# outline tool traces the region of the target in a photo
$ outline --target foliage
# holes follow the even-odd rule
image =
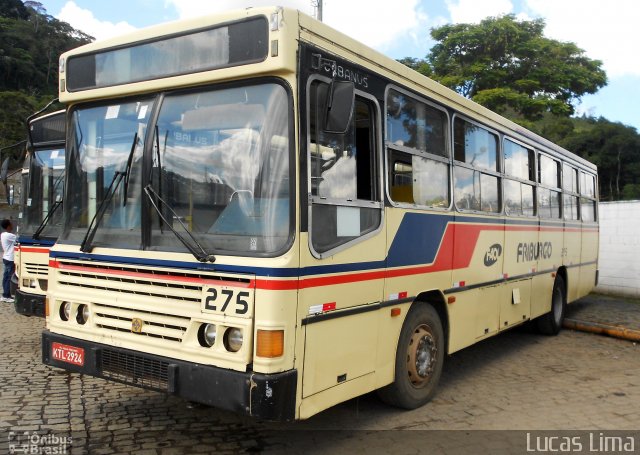
[[[431,29],[431,36],[437,43],[431,49],[425,60],[412,61],[410,66],[427,75],[431,70],[433,79],[469,98],[501,114],[511,109],[525,120],[537,120],[546,112],[566,116],[574,114],[573,104],[584,94],[593,93],[606,84],[606,76],[600,61],[587,58],[582,50],[573,43],[560,42],[543,36],[545,24],[542,19],[517,21],[513,14],[499,17],[490,17],[477,24],[451,24]]]
[[[428,77],[432,77],[432,73],[431,68],[426,60],[423,60],[411,57],[405,57],[397,61],[420,73]]]
[[[612,122],[601,117],[597,119],[593,118],[574,119],[574,130],[556,142],[563,147],[598,165],[600,198],[604,201],[638,198],[638,185],[640,185],[640,136],[635,128],[616,122]]]
[[[19,0],[0,0],[0,147],[15,143],[24,139],[26,135],[25,119],[57,95],[58,77],[58,58],[61,53],[92,41],[92,37],[47,14],[41,3],[30,1],[24,3]]]
[[[0,0],[0,17],[27,20],[29,16],[29,12],[23,3],[19,0]]]

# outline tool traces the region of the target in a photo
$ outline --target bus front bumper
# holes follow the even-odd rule
[[[87,341],[52,333],[46,330],[42,334],[42,356],[44,364],[88,375],[115,381],[130,385],[174,394],[188,400],[266,420],[287,421],[295,419],[295,407],[297,376],[297,369],[280,373],[268,374],[241,372],[164,357]],[[68,361],[56,360],[52,351],[57,348],[57,357],[66,357]]]
[[[15,300],[14,304],[16,312],[19,314],[27,316],[32,316],[45,317],[45,295],[32,294],[17,290],[15,294]]]

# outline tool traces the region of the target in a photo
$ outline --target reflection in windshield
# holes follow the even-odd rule
[[[21,235],[30,235],[34,233],[57,201],[62,199],[64,187],[63,181],[64,177],[65,157],[63,147],[54,149],[38,150],[34,152],[29,166],[28,181],[26,196],[23,211],[23,226],[21,230]],[[54,238],[59,235],[62,223],[62,212],[58,209],[51,217],[40,235],[42,237],[50,237]]]
[[[88,108],[75,109],[72,114],[72,136],[69,146],[69,159],[67,200],[64,205],[65,221],[65,231],[61,236],[61,240],[81,241],[85,236],[88,228],[103,200],[109,196],[109,188],[117,173],[124,171],[133,148],[133,156],[128,191],[125,193],[125,185],[119,185],[108,202],[93,241],[95,245],[109,244],[117,246],[138,248],[141,243],[140,219],[141,173],[143,139],[153,101],[143,100],[141,101]]]
[[[233,252],[276,252],[285,246],[289,236],[289,139],[286,91],[280,86],[273,84],[254,86],[167,97],[163,103],[157,125],[157,139],[153,142],[159,149],[154,154],[153,187],[175,213],[163,210],[163,217],[173,217],[173,228],[183,229],[182,224],[192,233],[208,252],[226,251]],[[152,245],[164,249],[176,246],[174,234],[154,224],[152,234]]]

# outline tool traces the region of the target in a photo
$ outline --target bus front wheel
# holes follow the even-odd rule
[[[443,368],[445,344],[442,323],[436,309],[430,305],[418,302],[411,307],[403,325],[400,335],[396,354],[395,367],[395,381],[377,392],[383,401],[391,405],[407,409],[414,409],[427,403],[434,395]]]
[[[551,308],[550,312],[545,314],[538,318],[537,327],[539,332],[546,335],[557,335],[561,329],[566,307],[565,300],[565,285],[564,280],[559,274],[555,280],[552,295]]]

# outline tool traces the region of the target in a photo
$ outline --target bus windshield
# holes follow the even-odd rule
[[[107,198],[104,215],[96,229],[93,244],[97,246],[143,248],[142,207],[148,207],[149,244],[144,245],[146,249],[168,251],[189,251],[188,247],[177,241],[176,236],[187,230],[190,238],[207,252],[238,255],[274,254],[286,246],[290,237],[289,114],[287,91],[279,84],[268,83],[255,85],[169,94],[149,100],[78,109],[72,113],[73,134],[70,147],[69,196],[74,198],[66,209],[68,228],[62,238],[75,242],[82,240],[103,199]],[[114,185],[109,200],[109,188],[119,172],[125,172],[130,154],[133,159],[124,184]],[[150,118],[151,110],[158,110],[157,121]]]
[[[64,148],[54,148],[52,149],[36,150],[30,158],[29,172],[23,175],[27,178],[26,191],[26,198],[24,203],[21,235],[32,235],[38,228],[57,202],[62,200],[64,187],[65,157]],[[62,222],[62,211],[58,209],[52,213],[49,220],[40,233],[40,237],[57,238],[60,233]]]

